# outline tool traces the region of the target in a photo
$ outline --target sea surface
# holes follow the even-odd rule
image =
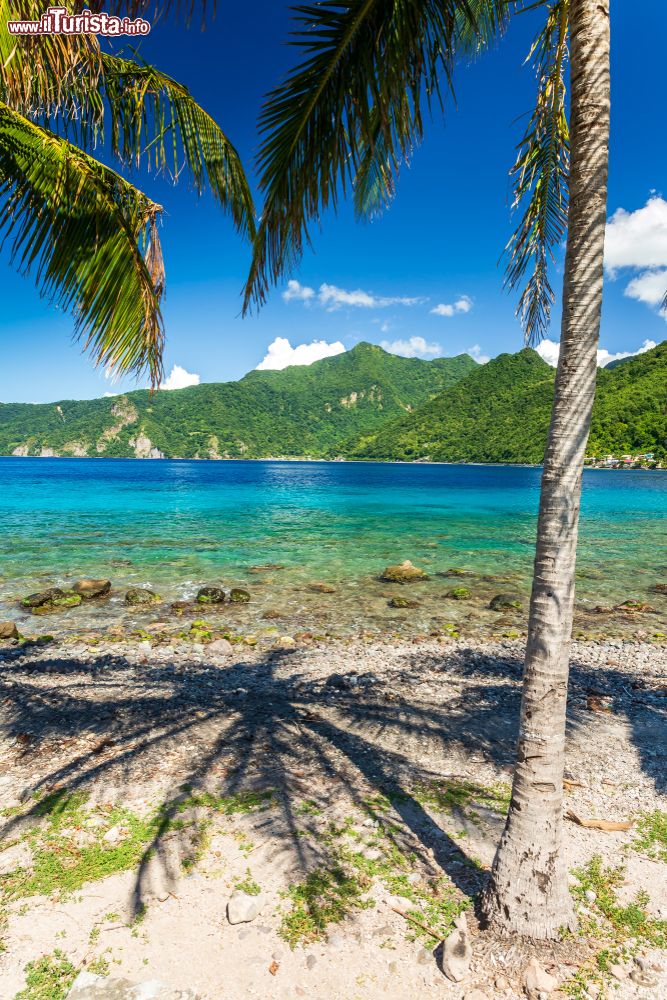
[[[49,617],[48,631],[56,632],[127,615],[122,596],[130,586],[151,586],[164,597],[163,617],[171,601],[190,599],[202,584],[246,587],[253,600],[246,608],[224,608],[231,627],[276,629],[282,633],[311,628],[333,634],[420,631],[454,623],[464,628],[474,622],[495,626],[499,616],[488,611],[488,600],[497,593],[513,592],[528,604],[541,470],[527,467],[363,463],[155,461],[96,459],[0,459],[0,617],[26,618],[16,601],[25,594],[52,585],[67,585],[80,576],[110,577],[114,590],[111,600]],[[616,605],[629,598],[650,603],[657,609],[645,627],[665,631],[667,597],[651,592],[657,582],[667,582],[667,472],[584,472],[577,601],[583,610]],[[377,580],[384,566],[407,559],[426,570],[432,579],[411,587],[393,588]],[[398,611],[387,606],[392,594],[408,595],[408,589],[420,607]],[[463,584],[472,591],[470,601],[455,601],[447,596],[452,587]],[[332,586],[336,593],[322,594],[310,589],[318,581]],[[453,568],[469,573],[468,577],[438,576]]]

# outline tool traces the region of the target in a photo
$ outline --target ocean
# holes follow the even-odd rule
[[[498,592],[513,592],[528,604],[541,470],[530,467],[256,461],[148,461],[97,459],[0,459],[0,519],[4,536],[0,550],[0,617],[20,617],[18,598],[51,585],[67,585],[80,576],[109,577],[114,587],[111,601],[49,617],[48,632],[103,622],[125,612],[122,595],[129,586],[152,586],[168,602],[192,598],[201,584],[246,587],[253,597],[247,608],[225,610],[244,628],[312,628],[333,633],[428,630],[446,623],[491,625],[498,619],[488,611],[488,599]],[[586,470],[584,476],[577,601],[584,608],[618,604],[629,598],[656,605],[650,628],[665,628],[666,597],[651,592],[656,582],[667,582],[667,472]],[[425,570],[432,579],[409,588],[419,607],[401,612],[387,607],[393,589],[377,579],[384,566],[406,559]],[[471,589],[470,601],[453,601],[446,595],[459,582]],[[310,588],[316,582],[328,584],[335,592],[325,595]],[[437,576],[455,568],[468,576]],[[263,615],[273,612],[279,625]]]

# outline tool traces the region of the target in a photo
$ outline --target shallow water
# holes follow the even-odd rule
[[[0,515],[3,537],[0,553],[0,615],[17,617],[17,598],[36,589],[69,583],[80,576],[110,577],[115,588],[112,600],[48,618],[49,632],[102,622],[123,613],[122,596],[128,586],[151,585],[168,601],[192,597],[200,585],[246,586],[253,594],[252,606],[225,610],[244,629],[253,626],[268,608],[280,613],[277,627],[317,628],[333,632],[426,629],[447,622],[496,621],[485,608],[492,594],[509,590],[528,598],[540,481],[540,469],[492,466],[402,465],[366,463],[151,461],[95,459],[0,459]],[[667,473],[585,471],[577,595],[580,605],[616,604],[630,597],[650,602],[660,614],[651,620],[651,628],[660,627],[667,600],[649,592],[654,583],[667,581]],[[409,589],[422,606],[411,612],[388,609],[387,598],[400,591],[376,580],[383,566],[409,558],[433,577]],[[471,602],[452,601],[444,595],[461,581],[474,592]],[[464,581],[434,576],[454,566],[475,574]],[[336,594],[315,594],[307,588],[315,580],[334,585]],[[284,567],[257,571],[268,563]]]

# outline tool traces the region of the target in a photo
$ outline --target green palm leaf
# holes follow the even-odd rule
[[[127,181],[74,146],[0,102],[0,235],[10,243],[12,259],[22,273],[34,273],[40,292],[62,308],[73,311],[76,321],[75,330],[97,362],[117,373],[149,371],[153,386],[161,381],[163,333],[160,305],[164,278],[156,221],[161,209]]]
[[[457,49],[469,53],[475,45],[485,45],[490,31],[505,22],[507,0],[328,0],[295,8],[298,27],[293,42],[303,58],[284,83],[268,95],[259,123],[264,137],[259,155],[260,181],[265,200],[246,289],[244,309],[264,302],[271,284],[296,264],[309,240],[308,224],[330,206],[335,208],[339,192],[345,194],[348,185],[356,185],[356,211],[370,214],[391,198],[399,170],[423,136],[423,107],[441,101],[441,85],[451,90],[451,75]]]
[[[536,67],[538,82],[537,102],[521,142],[512,172],[514,180],[514,206],[527,205],[518,227],[507,247],[508,261],[505,283],[512,289],[523,283],[528,272],[529,276],[520,298],[518,312],[521,317],[527,342],[532,343],[542,337],[548,328],[554,295],[549,279],[549,265],[553,258],[553,248],[561,242],[567,229],[569,158],[569,129],[565,103],[565,72],[568,55],[569,0],[551,0],[545,25],[536,40],[529,55]]]
[[[102,54],[102,75],[99,80],[100,93],[108,102],[110,126],[109,131],[112,150],[123,162],[139,165],[145,162],[158,171],[171,173],[174,178],[179,175],[183,162],[187,167],[197,192],[201,193],[207,185],[221,206],[230,212],[235,225],[241,234],[253,238],[255,229],[253,202],[248,183],[237,151],[210,115],[199,106],[185,87],[148,64],[139,64],[130,60]]]

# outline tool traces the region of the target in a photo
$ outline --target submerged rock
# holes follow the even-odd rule
[[[20,636],[15,622],[11,621],[0,621],[0,640],[7,640],[16,639]]]
[[[74,583],[72,589],[75,593],[79,594],[85,599],[91,599],[108,595],[111,589],[111,581],[104,579],[96,579],[82,578]]]
[[[156,604],[162,601],[161,596],[148,588],[131,588],[126,592],[125,599],[125,603],[131,606],[143,606]]]
[[[387,566],[382,573],[380,577],[381,581],[385,582],[404,583],[412,582],[418,580],[427,580],[428,576],[424,570],[413,565],[411,561],[406,560],[400,564]]]
[[[196,601],[201,604],[217,604],[224,603],[225,599],[225,593],[222,588],[215,586],[207,586],[199,589],[196,597]]]
[[[520,597],[516,595],[506,594],[499,594],[492,598],[489,604],[489,609],[499,611],[509,609],[522,609],[522,601]]]
[[[469,599],[472,595],[471,591],[465,587],[456,587],[449,591],[446,596],[450,599],[459,600],[465,600]]]
[[[308,585],[308,589],[313,592],[327,594],[331,594],[336,593],[336,588],[327,583],[321,582],[313,582]]]
[[[418,601],[408,599],[400,596],[396,596],[391,598],[388,603],[388,607],[399,609],[413,609],[420,606]]]
[[[239,588],[233,588],[230,593],[230,603],[248,603],[251,599],[251,594],[247,590]]]
[[[439,572],[435,575],[442,577],[467,577],[473,575],[470,571],[460,568],[455,567],[451,567],[446,570]]]
[[[30,609],[33,615],[44,615],[53,613],[80,605],[82,601],[81,595],[72,590],[64,590],[60,588],[49,588],[49,589],[29,595],[21,600],[23,606]]]

